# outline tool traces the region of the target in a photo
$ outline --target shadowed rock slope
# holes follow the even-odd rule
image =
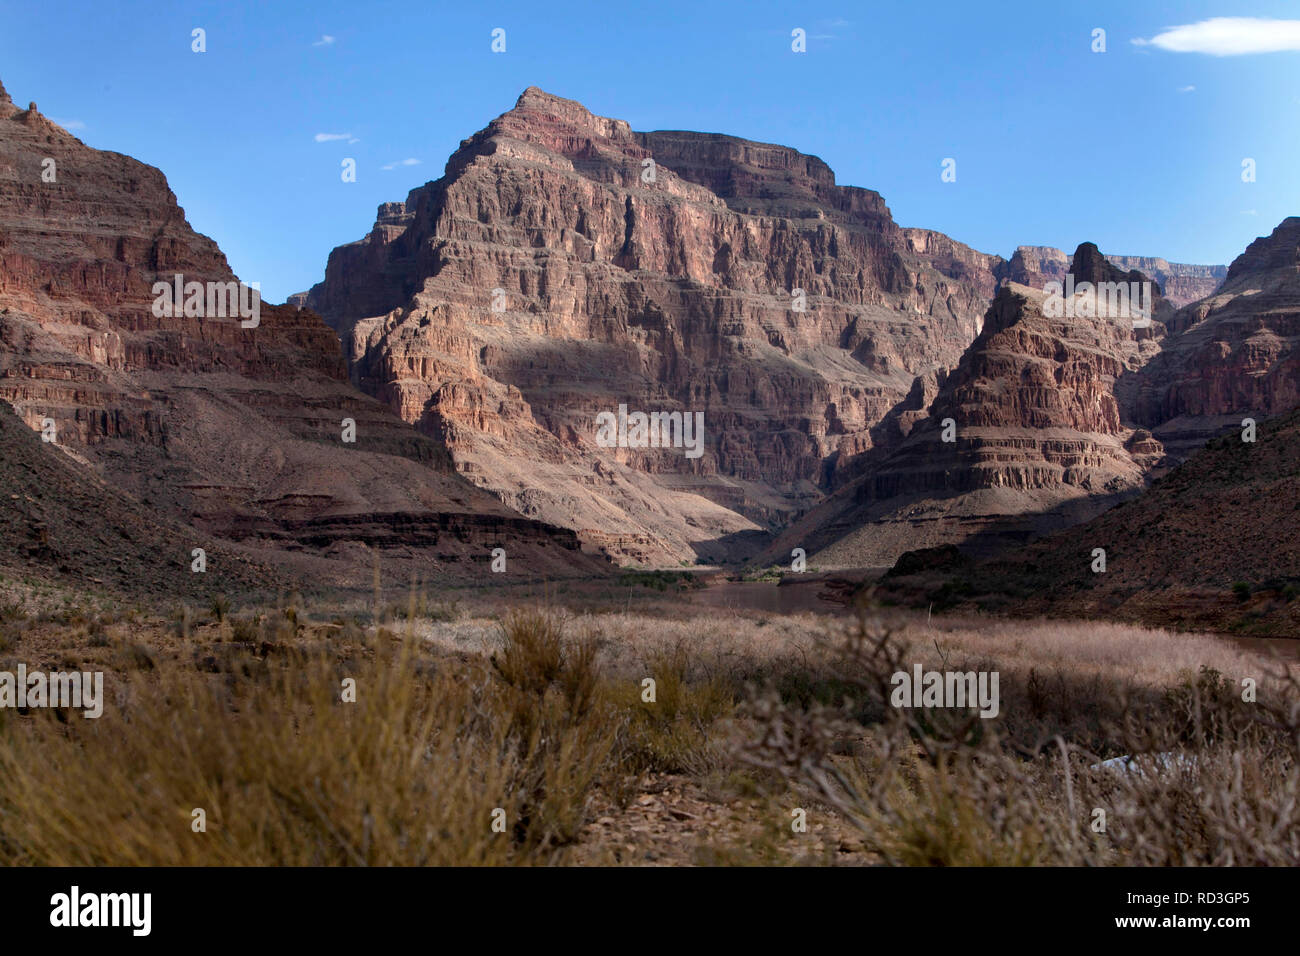
[[[45,583],[65,580],[99,586],[112,593],[150,596],[179,595],[196,598],[206,594],[256,590],[286,583],[284,577],[235,548],[224,546],[205,535],[169,521],[113,487],[57,445],[47,443],[0,402],[0,564],[9,575]],[[200,575],[191,570],[191,550],[198,547],[206,549],[209,570]]]
[[[1145,330],[1111,317],[1051,315],[1043,292],[1013,283],[1000,290],[985,318],[984,329],[927,405],[902,423],[907,435],[895,447],[866,453],[856,465],[861,474],[789,528],[764,558],[782,564],[793,548],[803,548],[821,568],[889,567],[903,551],[958,543],[975,552],[987,552],[1090,517],[1142,487],[1146,473],[1161,463],[1164,452],[1148,433],[1125,424],[1119,397],[1123,377],[1141,367],[1157,348],[1163,329],[1158,320]],[[1075,254],[1081,281],[1097,281],[1092,270],[1113,269],[1087,243]],[[1168,306],[1159,305],[1155,315],[1168,315]]]
[[[1027,614],[1106,616],[1155,624],[1294,637],[1300,635],[1300,408],[1259,424],[1254,443],[1243,441],[1240,429],[1225,433],[1141,494],[1083,525],[1048,536],[1006,556],[981,564],[890,576],[884,587],[898,598]],[[1105,550],[1105,572],[1094,571],[1096,548]]]

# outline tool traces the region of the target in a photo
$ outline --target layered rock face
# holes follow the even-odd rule
[[[1151,469],[1168,465],[1154,422],[1137,414],[1144,381],[1138,372],[1158,350],[1175,306],[1212,291],[1227,270],[1169,263],[1163,258],[1105,257],[1089,243],[1072,257],[1049,247],[1021,247],[1010,261],[984,255],[936,232],[897,227],[878,193],[839,185],[821,160],[781,146],[688,131],[635,132],[624,122],[591,115],[581,105],[529,88],[509,112],[463,143],[447,164],[446,176],[411,192],[405,201],[383,204],[367,238],[338,249],[323,280],[299,301],[319,311],[344,336],[354,382],[449,447],[461,472],[524,513],[576,529],[583,538],[628,561],[660,562],[738,556],[733,546],[759,529],[777,530],[833,494],[814,522],[833,512],[840,532],[852,521],[843,501],[957,495],[933,513],[945,516],[953,506],[970,517],[963,540],[1009,518],[1012,535],[1047,528],[1092,512],[1113,494],[1131,493]],[[1049,283],[1152,282],[1156,323],[1148,330],[1083,319],[1062,324],[1039,306]],[[600,413],[628,410],[703,413],[707,436],[699,458],[677,448],[602,447],[597,438]],[[933,470],[924,426],[945,401],[965,432],[961,465]],[[985,308],[999,286],[1029,286],[994,309],[1001,339],[979,339]],[[903,535],[871,556],[904,546]],[[961,375],[951,373],[974,341]]]
[[[949,592],[965,594],[982,606],[1003,608],[1014,613],[1120,618],[1158,626],[1293,637],[1300,626],[1300,601],[1293,599],[1300,580],[1300,407],[1260,423],[1254,442],[1244,442],[1236,430],[1216,438],[1141,494],[1087,523],[1059,532],[991,560],[951,572]],[[904,601],[931,592],[942,581],[924,574],[917,581],[903,577],[895,585]],[[1094,548],[1106,551],[1105,574],[1095,571]]]
[[[1148,472],[1162,463],[1163,450],[1150,434],[1127,425],[1121,405],[1122,383],[1155,354],[1163,329],[1158,320],[1144,330],[1110,316],[1062,314],[1040,290],[1012,283],[1000,290],[986,316],[982,332],[896,447],[866,453],[857,464],[862,473],[785,532],[765,557],[782,562],[794,547],[815,555],[819,567],[887,567],[904,551],[960,543],[973,552],[988,551],[1088,518],[1141,487]],[[1071,268],[1081,281],[1108,281],[1116,271],[1087,243],[1077,251]],[[1155,309],[1157,316],[1169,314],[1166,306]]]
[[[784,147],[689,131],[636,133],[621,121],[594,116],[578,104],[530,88],[511,110],[461,145],[441,178],[382,208],[369,236],[332,252],[324,281],[303,298],[344,336],[355,382],[422,430],[445,441],[463,473],[527,514],[566,525],[627,561],[718,557],[717,545],[786,521],[819,498],[839,461],[874,446],[873,429],[924,380],[953,365],[978,332],[1000,262],[933,232],[900,229],[874,191],[838,186],[824,162]],[[687,457],[681,448],[606,448],[597,443],[599,413],[629,410],[703,413],[705,439],[701,456]]]
[[[1184,457],[1211,437],[1239,427],[1246,416],[1258,421],[1281,414],[1300,404],[1300,216],[1285,219],[1270,235],[1256,240],[1233,262],[1221,289],[1213,296],[1183,308],[1167,320],[1171,333],[1159,355],[1144,369],[1133,418],[1153,431],[1174,451]]]
[[[1182,307],[1213,294],[1226,279],[1227,267],[1220,265],[1203,265],[1172,263],[1158,257],[1123,256],[1109,255],[1107,259],[1118,268],[1125,271],[1138,271],[1159,283],[1166,298],[1175,306]]]
[[[1051,247],[1021,246],[1016,249],[1011,258],[999,271],[998,277],[1003,284],[1017,284],[1041,290],[1050,282],[1065,282],[1070,269],[1070,257],[1064,251]]]
[[[441,559],[487,556],[495,543],[534,550],[538,570],[586,563],[572,534],[522,518],[456,475],[443,448],[352,387],[336,336],[312,311],[261,304],[256,327],[244,327],[242,314],[215,315],[206,307],[173,317],[155,315],[154,282],[238,283],[216,243],[192,231],[161,173],[123,155],[91,149],[31,108],[21,111],[4,96],[0,101],[0,394],[33,429],[52,424],[61,451],[159,515],[217,536],[264,547],[275,560],[296,549],[320,580],[332,576],[331,559],[347,578],[354,564],[368,576],[368,545],[391,547],[421,558],[431,571]],[[355,422],[356,443],[343,444],[343,419]],[[176,542],[177,553],[189,554],[188,542]]]
[[[1036,284],[1034,289],[1009,282],[994,301],[981,336],[925,408],[907,439],[895,448],[869,451],[853,463],[858,477],[787,531],[765,557],[779,561],[789,547],[803,547],[825,567],[888,565],[903,551],[953,544],[984,554],[1085,518],[1133,494],[1218,436],[1240,434],[1244,417],[1262,421],[1300,406],[1297,346],[1300,341],[1300,219],[1291,218],[1236,259],[1217,295],[1177,310],[1154,283],[1150,327],[1077,312],[1035,291],[1068,275],[1074,283],[1141,283],[1149,280],[1137,270],[1125,272],[1091,243],[1081,245],[1063,271],[1054,257],[1018,255],[1012,263]],[[957,440],[944,446],[937,438],[944,418],[955,423]]]

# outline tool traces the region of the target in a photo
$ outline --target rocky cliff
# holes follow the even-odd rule
[[[31,107],[21,111],[5,97],[0,102],[0,394],[33,429],[52,425],[59,447],[162,518],[267,550],[270,560],[288,557],[320,578],[366,576],[371,557],[361,543],[401,549],[428,573],[460,557],[484,559],[496,544],[534,552],[535,571],[584,564],[574,534],[525,520],[454,473],[444,448],[350,385],[336,335],[311,311],[262,304],[256,320],[203,303],[190,314],[157,315],[154,282],[237,283],[216,243],[192,231],[160,171],[119,154],[91,149]],[[443,528],[441,554],[427,548],[427,531],[411,536],[411,527]],[[343,419],[355,422],[356,443],[343,443]]]
[[[1159,283],[1166,298],[1175,306],[1182,307],[1213,294],[1224,281],[1227,274],[1227,267],[1220,265],[1202,265],[1171,263],[1160,257],[1150,257],[1107,255],[1108,259],[1118,268],[1125,271],[1138,271]]]
[[[1258,238],[1232,264],[1220,290],[1208,298],[1183,308],[1167,320],[1171,333],[1160,353],[1143,371],[1133,416],[1135,421],[1153,430],[1174,451],[1184,458],[1211,438],[1239,428],[1244,417],[1260,420],[1282,414],[1300,404],[1300,218],[1290,216],[1267,237]]]
[[[1163,330],[1158,320],[1144,330],[1113,317],[1054,313],[1042,290],[1011,283],[1000,290],[985,318],[981,333],[919,414],[901,443],[864,454],[857,465],[861,474],[782,534],[765,559],[785,563],[794,547],[815,555],[818,567],[888,567],[904,551],[959,543],[974,551],[990,551],[1094,515],[1142,486],[1147,472],[1161,464],[1164,451],[1148,432],[1127,424],[1121,408],[1122,383],[1155,354]],[[1077,250],[1070,269],[1085,281],[1107,281],[1114,270],[1089,243]],[[1169,306],[1159,306],[1156,317],[1169,314]]]
[[[781,527],[868,474],[876,498],[890,480],[877,466],[904,446],[946,388],[966,417],[966,450],[994,469],[968,462],[963,477],[913,489],[919,493],[987,481],[1024,490],[1025,499],[975,509],[989,518],[1068,506],[1065,501],[1133,489],[1165,450],[1130,414],[1141,386],[1136,372],[1156,353],[1172,308],[1214,290],[1224,268],[1171,264],[1160,258],[1105,257],[1088,243],[1075,254],[1076,281],[1153,281],[1159,318],[1153,330],[1118,332],[1105,322],[1060,326],[1033,303],[1050,281],[1066,282],[1072,258],[1050,247],[1021,247],[1010,261],[977,252],[937,232],[898,227],[878,192],[839,185],[825,162],[789,148],[719,135],[680,131],[634,132],[625,122],[593,115],[580,105],[530,87],[512,109],[461,144],[441,178],[381,207],[368,236],[332,252],[324,281],[296,300],[319,311],[344,339],[354,382],[425,432],[446,443],[461,472],[524,513],[566,526],[623,560],[657,562],[738,556],[732,545]],[[602,447],[597,440],[600,415],[619,409],[703,413],[707,436],[700,457],[685,457],[679,448]],[[985,310],[999,286],[1021,285],[1025,323],[996,342],[979,339]],[[967,381],[950,376],[974,342],[986,361]],[[1064,409],[1084,401],[1088,414],[1057,420],[1034,411],[1055,401]],[[1010,354],[1033,338],[1023,363],[989,357]],[[1044,427],[1076,432],[1039,446]],[[995,412],[976,407],[991,395]]]
[[[882,584],[893,600],[1002,611],[1015,614],[1108,617],[1161,626],[1292,637],[1300,626],[1300,408],[1260,422],[1253,442],[1243,441],[1239,430],[1219,436],[1141,494],[1091,520],[983,562],[947,561],[948,566],[926,569],[922,560],[904,560]],[[1098,563],[1098,548],[1104,553],[1105,567]]]
[[[718,546],[758,527],[778,526],[819,498],[837,461],[873,446],[872,429],[925,378],[953,365],[978,331],[999,261],[930,231],[900,229],[877,192],[838,185],[824,162],[785,147],[690,131],[637,133],[622,121],[595,116],[575,103],[529,88],[511,110],[462,143],[441,179],[383,206],[368,237],[332,252],[324,280],[303,299],[344,336],[356,383],[425,432],[446,442],[463,473],[525,513],[566,525],[628,560],[673,560],[718,556]],[[597,416],[622,404],[632,410],[702,412],[706,434],[702,456],[688,459],[679,448],[603,448],[597,444]]]
[[[853,465],[859,476],[788,530],[764,558],[781,562],[791,547],[804,547],[824,567],[889,566],[904,551],[959,543],[968,553],[988,553],[1090,516],[1136,493],[1217,436],[1241,433],[1244,418],[1261,421],[1300,406],[1297,348],[1300,335],[1300,220],[1292,217],[1234,261],[1218,294],[1177,310],[1153,284],[1152,324],[1144,328],[1051,305],[1040,289],[1069,275],[1075,283],[1142,283],[1148,278],[1138,271],[1121,271],[1122,257],[1104,256],[1091,242],[1081,245],[1063,270],[1053,255],[1021,249],[1009,265],[1036,284],[1032,288],[1008,282],[992,305],[979,338],[921,412],[914,412],[915,427],[901,445],[866,452]],[[944,418],[955,422],[956,440],[947,444],[937,441]]]

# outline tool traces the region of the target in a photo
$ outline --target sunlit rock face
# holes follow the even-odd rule
[[[836,465],[893,434],[877,427],[922,381],[955,364],[977,333],[1001,262],[932,231],[899,228],[877,192],[837,185],[826,163],[792,149],[700,132],[635,132],[623,121],[594,116],[579,104],[529,88],[511,110],[462,143],[441,179],[414,190],[402,203],[385,203],[369,236],[332,252],[324,281],[302,298],[344,336],[355,382],[426,432],[445,441],[464,474],[526,513],[572,527],[632,559],[692,558],[712,541],[783,523],[817,501],[835,481]],[[595,442],[596,416],[623,403],[634,409],[704,412],[706,439],[703,456],[689,459],[678,448],[602,448]]]

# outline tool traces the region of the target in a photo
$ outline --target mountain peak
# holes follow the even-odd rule
[[[535,86],[530,86],[521,93],[513,109],[505,115],[509,117],[521,114],[534,114],[534,122],[544,116],[551,123],[557,122],[595,132],[599,135],[608,135],[617,128],[630,129],[625,122],[597,116],[576,100],[568,99],[549,93]]]
[[[521,93],[512,109],[497,118],[471,140],[503,135],[565,154],[580,140],[604,141],[618,149],[632,142],[633,134],[627,122],[594,114],[578,101],[551,94],[535,86],[530,86]]]
[[[1281,271],[1292,273],[1300,270],[1300,217],[1292,216],[1285,219],[1266,237],[1258,237],[1231,263],[1224,285],[1226,286],[1247,275]]]
[[[529,86],[518,97],[515,108],[520,109],[535,108],[562,104],[572,106],[582,106],[577,101],[566,99],[550,93],[536,86]]]

